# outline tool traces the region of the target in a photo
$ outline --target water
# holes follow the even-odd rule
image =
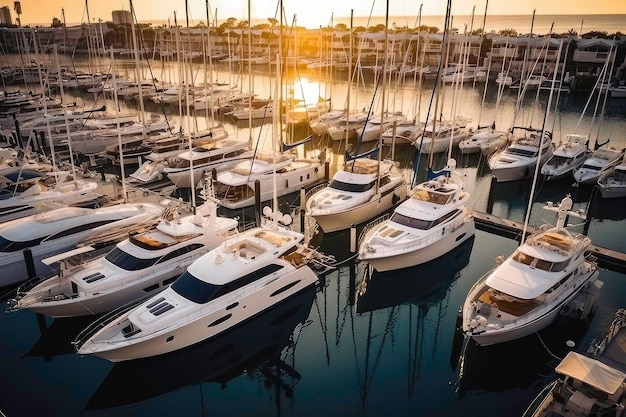
[[[115,364],[99,358],[75,355],[70,341],[91,319],[38,319],[32,312],[0,313],[0,378],[2,389],[0,408],[7,416],[168,416],[175,415],[248,416],[293,415],[392,416],[520,415],[540,389],[555,376],[553,368],[566,351],[565,340],[572,339],[582,353],[594,339],[602,338],[617,308],[624,307],[625,292],[624,274],[602,269],[598,278],[604,282],[596,312],[585,322],[562,321],[533,336],[504,345],[480,348],[470,343],[462,358],[456,323],[458,310],[473,282],[494,266],[497,255],[509,256],[517,245],[516,241],[477,230],[475,238],[441,259],[406,271],[370,274],[364,264],[345,263],[321,279],[320,290],[302,295],[214,341],[162,358]],[[589,235],[595,244],[626,252],[623,200],[601,201],[590,225]],[[573,188],[568,180],[538,184],[529,223],[555,222],[553,213],[540,210],[545,201],[558,201],[570,192],[577,208],[587,209],[591,187]],[[494,189],[493,214],[523,222],[530,193],[530,182],[500,183]],[[491,177],[481,157],[458,157],[459,165],[464,168],[472,208],[486,212]],[[609,99],[600,137],[619,147],[626,146],[626,103]],[[562,97],[558,118],[545,122],[554,126],[555,137],[572,131],[588,98],[584,93]],[[516,94],[507,91],[496,112],[496,97],[491,88],[481,118],[504,125],[511,123]],[[316,236],[320,249],[344,261],[350,257],[348,232]],[[461,110],[477,122],[483,90],[467,88],[462,95]],[[301,151],[310,155],[325,147],[334,167],[342,161],[343,145],[319,139]],[[547,95],[525,101],[523,117],[534,125],[543,123],[541,111],[531,116],[530,107],[546,108]],[[415,163],[415,149],[396,149],[396,157],[409,178]],[[413,88],[404,84],[390,94],[404,94],[403,109],[409,109]],[[252,132],[267,148],[270,136],[268,126],[256,126]],[[359,106],[371,100],[371,85],[358,89]],[[333,95],[340,98],[346,90],[345,83],[335,82]],[[176,115],[177,109],[167,111],[175,123],[186,126],[186,120]],[[269,78],[257,74],[256,85],[269,87]],[[425,177],[426,157],[420,157],[419,179]],[[593,117],[586,115],[581,126],[589,130]],[[229,127],[244,135],[249,133],[243,125]],[[430,86],[425,86],[422,100],[425,108]],[[436,157],[434,165],[444,166],[445,156]],[[134,104],[124,103],[121,110],[131,110]],[[200,117],[199,125],[209,123]]]

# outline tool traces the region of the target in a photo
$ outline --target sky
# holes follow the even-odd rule
[[[445,15],[447,1],[443,0],[428,0],[423,2],[412,0],[283,0],[283,6],[290,24],[295,15],[298,25],[313,28],[328,25],[332,16],[350,16],[352,10],[355,16],[385,16],[386,1],[390,3],[389,16],[417,16],[421,4],[423,4],[422,15]],[[518,14],[531,15],[535,9],[537,15],[584,14],[626,14],[626,0],[530,0],[524,1],[502,0],[483,0],[476,2],[465,0],[454,0],[452,4],[452,13],[456,15],[471,15],[474,8],[476,16],[483,16],[487,4],[488,15]],[[22,11],[21,20],[22,24],[49,26],[55,16],[63,21],[63,14],[68,25],[87,22],[87,12],[91,21],[111,21],[111,10],[130,10],[131,0],[21,0]],[[185,14],[185,0],[133,0],[132,4],[137,18],[140,22],[165,22],[169,20],[173,23],[175,13],[179,24],[184,24],[188,16],[191,25],[206,21],[206,0],[187,0],[189,14]],[[248,0],[208,0],[212,16],[217,11],[218,22],[233,16],[239,20],[248,20]],[[253,22],[275,16],[279,0],[250,0],[250,13]],[[11,11],[14,21],[16,17],[13,6],[13,1],[0,1],[0,6],[7,5]]]

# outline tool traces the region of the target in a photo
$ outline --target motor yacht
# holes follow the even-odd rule
[[[552,155],[541,167],[541,174],[548,180],[554,180],[572,174],[576,169],[582,165],[590,154],[590,152],[587,146],[588,138],[586,135],[572,134],[568,134],[564,142],[559,145],[554,151]]]
[[[275,192],[278,197],[293,193],[317,183],[325,179],[325,170],[323,165],[317,160],[296,159],[293,155],[282,153],[275,156],[269,153],[257,152],[253,158],[241,162],[230,169],[218,173],[215,186],[217,198],[222,206],[231,209],[238,209],[254,205],[256,197],[255,184],[259,180],[260,202],[265,202],[271,200]]]
[[[578,169],[574,170],[573,175],[576,182],[580,184],[596,184],[599,178],[604,174],[612,171],[614,167],[620,163],[624,156],[624,149],[620,150],[612,147],[600,147],[592,152],[585,161]]]
[[[231,137],[224,132],[224,135],[218,135],[215,141],[198,146],[189,151],[182,151],[177,157],[177,162],[164,169],[163,172],[172,183],[180,188],[189,188],[198,184],[204,174],[210,173],[215,169],[218,173],[231,167],[244,160],[249,159],[252,155],[248,147],[248,140]]]
[[[229,239],[191,264],[186,271],[169,287],[160,293],[125,312],[112,312],[83,331],[74,342],[77,353],[95,355],[115,362],[155,356],[182,349],[213,338],[314,285],[317,281],[317,274],[306,264],[306,247],[302,245],[303,235],[283,227],[275,221],[250,229]]]
[[[65,207],[13,220],[0,224],[0,267],[3,272],[0,282],[0,286],[6,286],[25,281],[29,274],[24,251],[28,248],[32,257],[35,274],[50,272],[51,268],[40,261],[43,259],[69,250],[88,238],[105,235],[112,239],[125,237],[129,231],[146,224],[152,224],[162,212],[162,208],[156,204],[142,203],[132,204],[126,203],[96,208]]]
[[[56,171],[48,173],[43,173],[36,171],[18,168],[5,168],[0,171],[0,182],[3,186],[0,190],[0,222],[11,220],[34,214],[42,210],[43,205],[59,207],[80,204],[95,200],[102,196],[96,190],[98,186],[97,182],[85,179],[74,179],[69,171]]]
[[[482,129],[457,143],[462,154],[467,154],[483,152],[483,155],[488,156],[506,143],[509,135],[505,132],[495,130],[495,126],[486,130]]]
[[[475,235],[474,220],[470,210],[465,206],[469,199],[469,195],[464,189],[463,179],[459,173],[455,172],[456,164],[455,160],[450,160],[447,169],[439,175],[418,185],[409,193],[410,197],[397,206],[389,218],[362,232],[363,237],[359,243],[358,259],[366,261],[379,271],[394,270],[422,264],[445,254]]]
[[[598,180],[597,184],[603,198],[617,198],[626,196],[626,161],[622,160],[622,162],[615,166],[613,170],[605,173]]]
[[[549,203],[544,208],[557,212],[557,223],[555,227],[545,224],[534,231],[507,260],[499,260],[497,266],[482,277],[472,286],[462,307],[462,329],[464,334],[483,346],[506,342],[530,335],[544,328],[556,320],[561,310],[580,293],[591,286],[596,280],[598,275],[597,266],[593,259],[585,254],[592,241],[583,234],[568,231],[565,226],[567,216],[585,218],[579,211],[572,211],[572,199],[566,196],[558,206]]]
[[[10,311],[25,309],[52,317],[72,317],[104,313],[136,300],[156,294],[171,284],[190,264],[237,232],[237,220],[217,216],[217,203],[209,200],[196,209],[196,213],[180,217],[175,209],[167,209],[156,226],[134,234],[119,243],[105,255],[90,261],[73,264],[70,259],[59,255],[47,262],[59,260],[59,274],[32,285],[28,282],[18,288],[16,297],[8,302]]]
[[[552,136],[550,132],[546,132],[542,135],[541,131],[529,128],[513,128],[516,129],[523,129],[530,133],[521,137],[514,137],[508,145],[502,150],[496,152],[489,157],[488,164],[492,172],[499,182],[513,181],[532,177],[537,164],[543,164],[552,155],[553,151]]]
[[[356,225],[367,221],[394,207],[398,203],[406,198],[407,190],[407,185],[403,175],[395,167],[395,162],[388,160],[377,161],[369,158],[362,157],[346,161],[341,169],[336,172],[328,185],[318,190],[314,189],[306,201],[307,214],[313,218],[325,233],[348,229],[352,224]]]

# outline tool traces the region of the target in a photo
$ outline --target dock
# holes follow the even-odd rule
[[[520,241],[524,223],[502,218],[494,215],[476,211],[472,211],[477,229]],[[626,254],[621,252],[606,248],[592,243],[587,253],[592,255],[597,258],[598,266],[621,273],[626,273]],[[534,227],[529,225],[527,228],[527,234],[534,232]]]

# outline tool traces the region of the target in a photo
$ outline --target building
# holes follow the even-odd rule
[[[5,7],[0,8],[0,24],[13,24],[10,10],[7,6],[3,6]]]
[[[132,24],[133,21],[131,12],[126,10],[116,10],[112,11],[112,19],[113,23],[117,25],[124,24]]]

